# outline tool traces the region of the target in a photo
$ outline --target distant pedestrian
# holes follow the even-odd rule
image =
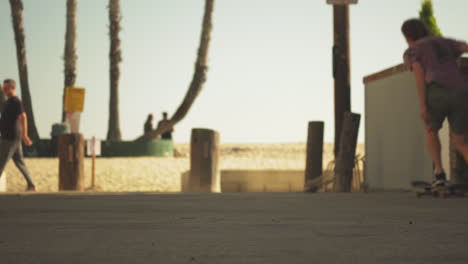
[[[17,167],[23,175],[27,183],[27,191],[35,191],[35,186],[24,161],[21,141],[23,141],[26,146],[31,146],[32,142],[28,135],[27,116],[21,101],[16,95],[16,84],[14,80],[10,79],[6,79],[3,83],[3,92],[7,99],[3,107],[3,108],[0,120],[0,132],[1,136],[0,145],[0,177],[4,170],[8,161],[12,158]]]
[[[402,32],[405,37],[409,47],[404,54],[404,60],[414,73],[418,91],[421,117],[426,126],[426,141],[434,163],[435,185],[445,185],[446,177],[441,159],[441,145],[438,133],[447,117],[452,133],[452,140],[456,148],[468,163],[468,144],[464,138],[468,133],[468,84],[458,67],[457,60],[464,53],[468,52],[468,43],[441,37],[431,36],[424,23],[417,19],[412,19],[405,22],[402,26]]]
[[[146,134],[152,131],[153,129],[153,121],[154,119],[153,114],[149,114],[146,121],[144,125],[144,134]]]
[[[163,118],[158,124],[158,128],[160,128],[162,126],[169,125],[168,115],[167,112],[163,112]],[[164,139],[168,140],[172,140],[172,133],[174,130],[173,126],[172,128],[171,126],[170,130],[167,131],[161,135],[161,138]]]

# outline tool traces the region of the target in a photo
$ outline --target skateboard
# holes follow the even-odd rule
[[[411,184],[415,192],[417,197],[419,198],[423,196],[430,196],[443,198],[452,197],[464,197],[467,192],[468,194],[468,184],[462,183],[453,183],[447,182],[445,186],[433,186],[431,183],[423,181],[412,181]]]

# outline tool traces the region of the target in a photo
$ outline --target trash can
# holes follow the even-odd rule
[[[58,151],[58,136],[70,133],[69,125],[66,123],[56,123],[52,125],[51,137],[50,152],[52,156],[53,157],[57,157]]]

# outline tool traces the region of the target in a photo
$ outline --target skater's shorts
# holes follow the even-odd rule
[[[426,123],[427,128],[434,131],[438,131],[442,126],[445,119],[447,118],[452,132],[456,134],[468,134],[468,89],[462,90],[450,90],[436,83],[432,83],[427,86],[426,93],[426,99],[428,119]]]

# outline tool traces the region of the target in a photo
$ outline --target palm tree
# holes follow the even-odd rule
[[[208,59],[208,54],[212,28],[212,18],[215,0],[205,0],[205,7],[200,40],[196,63],[195,64],[195,71],[189,87],[184,99],[174,114],[170,119],[168,123],[145,135],[142,137],[149,139],[154,139],[163,133],[169,130],[177,123],[185,117],[202,89],[207,77],[206,76],[208,69],[207,63]]]
[[[76,20],[77,4],[77,0],[67,0],[66,28],[65,40],[64,63],[64,73],[65,77],[64,84],[63,103],[62,112],[62,122],[66,121],[65,120],[64,102],[65,100],[65,88],[69,86],[74,86],[76,79],[76,63],[77,59],[76,50]]]
[[[430,0],[424,0],[422,3],[421,9],[419,13],[420,17],[420,19],[424,22],[431,33],[432,35],[437,36],[442,36],[442,34],[439,27],[438,27],[436,19],[434,15],[432,1]]]
[[[2,91],[2,86],[0,83],[0,112],[4,111],[3,110],[3,106],[5,102],[5,97],[3,92]]]
[[[110,51],[109,55],[110,61],[110,93],[109,112],[109,116],[107,140],[121,140],[121,134],[119,122],[119,82],[120,72],[119,63],[122,61],[120,43],[119,33],[121,29],[120,23],[122,18],[120,11],[120,0],[109,0],[109,4],[110,36]]]
[[[15,37],[15,41],[17,54],[18,68],[20,81],[21,91],[21,96],[26,113],[28,117],[28,133],[34,142],[35,141],[39,140],[39,136],[35,122],[33,112],[31,96],[29,88],[28,75],[26,55],[25,38],[24,30],[23,13],[23,4],[21,0],[10,0],[12,19],[13,28]]]

